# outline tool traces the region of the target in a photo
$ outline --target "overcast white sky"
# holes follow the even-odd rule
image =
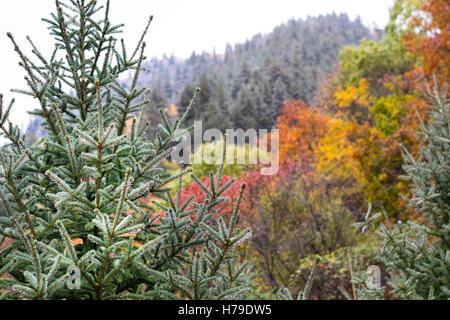
[[[372,26],[374,22],[379,27],[384,27],[388,19],[388,11],[394,0],[218,0],[111,0],[111,21],[117,23],[126,23],[123,35],[130,51],[151,14],[155,16],[146,41],[148,45],[146,53],[148,57],[174,54],[179,57],[187,57],[193,52],[210,51],[215,48],[217,52],[222,52],[227,42],[232,44],[244,41],[255,34],[269,32],[276,26],[292,18],[312,16],[334,12],[338,13],[346,12],[352,19],[359,15],[367,26]],[[24,88],[23,70],[17,65],[18,59],[6,35],[9,30],[23,49],[28,49],[25,37],[29,35],[44,55],[48,56],[53,48],[51,39],[47,33],[46,25],[40,18],[49,16],[50,11],[54,11],[54,0],[14,0],[12,1],[0,1],[0,90],[8,102],[13,96],[17,100],[12,116],[12,121],[20,125],[26,125],[28,117],[25,112],[37,106],[36,102],[20,95],[9,92],[10,88]]]

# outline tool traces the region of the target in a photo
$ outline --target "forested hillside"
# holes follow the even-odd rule
[[[339,51],[345,46],[359,43],[364,38],[376,40],[381,39],[382,30],[370,30],[362,24],[361,19],[350,20],[347,14],[332,14],[293,20],[276,27],[269,35],[258,34],[243,43],[232,46],[228,44],[223,54],[212,52],[194,53],[187,59],[181,59],[174,56],[148,59],[144,64],[145,69],[138,80],[137,87],[148,87],[152,90],[150,105],[146,109],[146,118],[154,123],[160,123],[158,108],[176,106],[176,111],[181,112],[185,111],[197,86],[202,88],[196,106],[188,116],[188,122],[194,119],[203,121],[203,128],[218,128],[223,130],[227,128],[270,128],[275,125],[284,100],[288,98],[314,103],[320,80],[334,69]],[[27,134],[36,137],[45,135],[45,131],[40,125],[40,119],[33,119],[27,129]],[[131,75],[121,83],[126,87],[131,84]]]
[[[187,108],[197,85],[202,89],[196,106],[188,119],[202,120],[204,128],[214,127],[222,129],[234,127],[245,128],[271,128],[276,122],[276,118],[284,100],[290,98],[313,102],[318,85],[318,80],[333,70],[339,50],[346,45],[356,44],[363,38],[378,38],[377,33],[372,33],[357,19],[352,22],[346,14],[334,14],[323,16],[292,20],[275,28],[272,33],[266,35],[258,34],[245,42],[234,46],[228,45],[224,54],[205,52],[198,54],[194,53],[186,60],[169,57],[148,60],[144,65],[147,70],[139,79],[138,86],[145,86],[152,89],[151,107],[147,116],[157,122],[159,117],[156,107],[167,107],[173,103],[181,113]]]

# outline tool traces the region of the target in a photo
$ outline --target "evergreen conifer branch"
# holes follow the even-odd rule
[[[406,174],[402,178],[411,182],[413,196],[409,200],[411,205],[423,218],[423,223],[398,221],[392,226],[387,219],[382,224],[379,220],[383,216],[379,213],[372,215],[370,206],[366,218],[366,222],[356,224],[363,227],[363,231],[373,230],[381,243],[381,248],[376,254],[377,261],[386,268],[388,281],[384,286],[370,288],[367,284],[368,274],[363,274],[354,280],[361,286],[358,291],[359,299],[382,299],[386,290],[390,288],[390,294],[397,298],[404,299],[448,299],[450,295],[450,281],[449,272],[450,268],[449,251],[450,240],[449,231],[450,195],[448,191],[450,183],[449,177],[450,159],[450,105],[446,88],[440,89],[435,78],[435,84],[433,90],[428,87],[424,91],[429,101],[428,111],[430,119],[426,124],[419,118],[421,125],[419,133],[421,140],[421,147],[417,160],[408,153],[404,151],[404,164],[403,168]]]
[[[242,199],[243,187],[229,224],[225,222],[216,206],[226,198],[221,196],[235,181],[221,184],[220,177],[211,173],[209,189],[204,186],[205,196],[202,200],[190,197],[185,201],[181,200],[182,177],[193,170],[189,168],[170,175],[160,164],[172,154],[171,143],[176,130],[180,129],[195,103],[199,90],[195,91],[186,112],[172,122],[161,112],[162,125],[153,139],[148,138],[145,131],[150,124],[136,119],[148,102],[148,88],[138,88],[138,79],[144,61],[145,37],[150,24],[150,19],[133,53],[128,57],[124,40],[120,41],[121,49],[116,49],[117,37],[123,25],[114,25],[109,21],[110,1],[103,7],[93,0],[56,1],[56,12],[45,20],[57,45],[50,58],[44,57],[33,42],[27,37],[36,61],[32,61],[18,45],[12,35],[8,34],[25,70],[28,89],[14,91],[30,95],[38,100],[40,106],[29,114],[43,119],[42,125],[48,134],[31,146],[17,127],[12,125],[8,118],[13,102],[6,108],[0,95],[0,134],[10,141],[0,149],[0,200],[8,215],[0,220],[1,243],[6,237],[12,240],[0,253],[0,274],[7,274],[8,278],[0,279],[1,298],[18,299],[165,299],[216,299],[244,297],[249,291],[249,265],[240,261],[235,248],[252,234],[249,229],[241,230],[237,227],[238,208]],[[72,266],[78,267],[80,276],[80,289],[71,289],[66,284],[70,276],[67,269]],[[134,75],[128,88],[118,80],[119,74],[133,69]],[[169,185],[174,181],[179,181],[174,196]]]

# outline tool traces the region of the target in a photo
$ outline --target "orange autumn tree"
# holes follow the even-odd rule
[[[291,99],[285,100],[281,115],[277,118],[280,140],[280,160],[283,161],[297,159],[301,156],[304,158],[314,158],[314,150],[320,138],[327,134],[330,126],[330,118],[320,112],[318,108],[309,106],[304,102]]]
[[[440,81],[446,81],[450,76],[450,19],[450,3],[446,0],[427,0],[420,9],[424,14],[415,16],[410,23],[414,28],[415,32],[410,32],[405,37],[405,44],[412,54],[420,58],[421,64],[420,70],[429,76],[435,73]]]

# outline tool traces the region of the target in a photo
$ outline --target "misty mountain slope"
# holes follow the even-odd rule
[[[244,43],[238,44],[233,47],[228,44],[224,54],[220,54],[204,52],[200,54],[193,53],[190,58],[184,60],[173,57],[154,58],[147,61],[145,65],[146,71],[140,78],[139,85],[153,89],[151,108],[147,115],[149,119],[156,121],[156,107],[166,107],[171,104],[175,104],[179,111],[184,111],[188,104],[197,85],[202,89],[199,99],[190,119],[203,120],[205,127],[216,127],[222,129],[229,127],[254,128],[270,128],[275,124],[279,109],[285,99],[294,98],[312,103],[319,79],[331,72],[336,62],[339,50],[346,45],[356,44],[364,37],[371,38],[371,33],[358,18],[352,22],[346,14],[331,14],[329,15],[292,20],[275,28],[272,32],[266,35],[257,34]]]

